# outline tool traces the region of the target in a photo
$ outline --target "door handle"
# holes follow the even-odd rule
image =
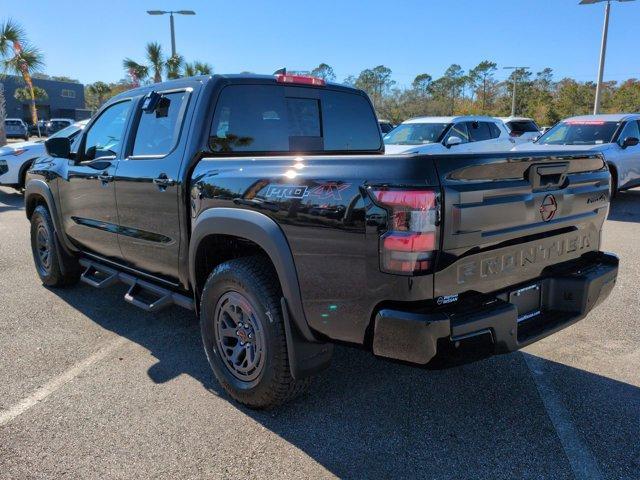
[[[111,175],[109,175],[108,171],[105,171],[98,175],[98,179],[100,180],[103,185],[105,185],[110,182],[113,181],[114,177]]]
[[[176,184],[175,180],[168,177],[165,173],[161,173],[158,177],[153,179],[153,183],[162,191],[164,191],[167,187],[172,186]]]

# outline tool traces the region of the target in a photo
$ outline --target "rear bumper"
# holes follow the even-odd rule
[[[373,351],[377,355],[426,366],[429,362],[446,365],[466,362],[489,355],[514,351],[554,333],[580,320],[609,295],[616,281],[618,268],[618,259],[615,255],[601,252],[593,252],[576,261],[568,262],[554,266],[541,277],[507,290],[460,300],[454,305],[426,311],[412,311],[389,309],[380,310],[375,317]],[[536,283],[540,288],[540,314],[518,320],[518,307],[509,301],[509,292]]]

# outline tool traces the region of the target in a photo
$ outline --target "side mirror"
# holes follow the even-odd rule
[[[629,147],[635,146],[639,144],[640,142],[639,138],[633,137],[626,137],[623,141],[622,145],[621,146],[623,149]]]
[[[49,156],[59,158],[70,158],[71,150],[71,143],[69,139],[65,137],[53,137],[45,141],[45,148]]]
[[[451,148],[453,146],[458,145],[463,143],[463,141],[460,137],[456,136],[451,136],[447,138],[445,145],[447,148]]]

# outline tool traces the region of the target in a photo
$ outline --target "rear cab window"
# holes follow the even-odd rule
[[[522,121],[511,121],[506,124],[511,132],[515,134],[531,133],[533,132],[538,133],[539,129],[537,125],[534,121],[530,120],[526,120]]]
[[[231,85],[224,87],[218,98],[210,132],[209,145],[212,151],[221,153],[234,152],[276,153],[357,151],[378,152],[382,145],[377,119],[367,98],[357,93],[326,88],[313,88],[273,85],[255,85]]]

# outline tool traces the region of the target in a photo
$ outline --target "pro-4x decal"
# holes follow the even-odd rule
[[[276,198],[297,199],[303,199],[309,195],[309,191],[307,186],[295,185],[286,185],[274,184],[269,186],[265,194],[266,197]]]

